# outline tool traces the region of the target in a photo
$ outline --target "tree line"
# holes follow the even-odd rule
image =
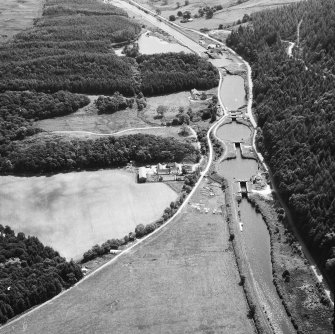
[[[87,169],[110,168],[124,166],[131,161],[143,164],[147,163],[168,162],[174,161],[180,162],[186,159],[193,161],[198,161],[199,157],[199,152],[190,144],[183,143],[171,137],[163,138],[158,136],[142,134],[136,134],[117,137],[112,136],[108,137],[99,137],[94,139],[66,138],[59,136],[51,136],[39,138],[30,138],[20,141],[12,142],[6,146],[6,151],[0,151],[0,172],[14,174],[30,174],[51,173],[67,171]]]
[[[335,99],[335,41],[333,37],[335,17],[335,3],[331,0],[309,0],[275,10],[252,14],[252,27],[241,27],[227,39],[227,44],[247,59],[251,64],[253,72],[254,92],[254,108],[260,129],[257,144],[271,168],[277,187],[293,215],[295,223],[308,246],[319,261],[332,286],[335,281],[335,149],[335,115],[334,111]],[[293,48],[292,57],[287,54],[287,40],[297,43],[297,26],[300,21],[300,43]]]
[[[16,234],[9,226],[2,226],[0,223],[0,323],[3,324],[8,320],[34,306],[44,302],[76,283],[83,277],[80,266],[76,264],[72,261],[68,262],[55,251],[51,248],[42,244],[36,237],[28,236],[21,232]]]
[[[11,141],[20,140],[37,133],[43,130],[34,127],[33,120],[36,120],[65,115],[76,111],[89,103],[89,99],[85,96],[62,91],[52,94],[39,93],[31,91],[15,92],[9,90],[4,93],[0,94],[0,151],[2,155],[6,155],[6,153],[9,149],[7,146]]]

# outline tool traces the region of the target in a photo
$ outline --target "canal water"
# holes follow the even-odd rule
[[[219,127],[216,133],[218,137],[224,141],[237,142],[244,142],[250,140],[251,140],[251,132],[250,128],[242,124],[238,124],[237,122],[232,122],[229,127],[223,126]]]
[[[246,104],[246,97],[244,85],[244,80],[241,76],[237,75],[226,75],[223,79],[220,91],[221,98],[226,108],[230,111],[234,111]]]
[[[180,52],[191,53],[191,50],[181,44],[168,42],[158,37],[151,35],[149,31],[140,36],[137,42],[139,47],[139,52],[142,54],[150,55],[154,54],[163,53],[175,52],[176,53]],[[123,51],[124,47],[114,49],[115,54],[119,56],[124,56]]]
[[[240,217],[243,227],[242,238],[254,280],[254,283],[261,300],[262,305],[266,311],[272,325],[275,329],[277,333],[288,334],[295,333],[292,325],[281,303],[273,283],[271,257],[270,256],[270,237],[265,223],[261,215],[259,215],[247,200],[243,199],[239,205]],[[218,173],[226,178],[231,185],[240,180],[248,181],[259,171],[259,165],[257,161],[253,159],[244,159],[241,155],[240,148],[236,147],[237,154],[235,159],[224,160],[218,167]],[[225,124],[218,129],[217,136],[222,140],[235,142],[243,140],[248,141],[250,137],[251,133],[250,129],[245,125],[234,122]]]
[[[186,47],[180,44],[176,43],[171,43],[163,40],[155,36],[153,36],[147,33],[141,35],[139,39],[138,38],[139,52],[142,54],[155,54],[159,53],[180,52],[191,53],[191,51]]]
[[[251,205],[246,199],[242,199],[238,207],[243,228],[242,237],[255,286],[260,297],[262,305],[267,314],[276,333],[287,334],[296,333],[283,307],[273,283],[271,258],[270,253],[270,236],[268,232],[267,227],[261,215],[257,213]],[[232,187],[235,182],[242,181],[248,181],[258,172],[260,167],[258,162],[253,159],[242,159],[240,147],[235,145],[236,151],[236,158],[222,161],[218,168],[218,173],[226,178]],[[220,93],[223,103],[229,111],[234,111],[246,104],[246,100],[244,84],[244,79],[240,76],[232,75],[228,75],[224,77]],[[222,125],[216,132],[217,137],[226,142],[251,144],[251,132],[250,128],[243,124],[234,122]]]

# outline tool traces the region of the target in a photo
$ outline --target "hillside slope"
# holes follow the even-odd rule
[[[335,101],[335,61],[334,57],[335,49],[335,4],[333,0],[310,0],[272,11],[266,11],[252,15],[252,26],[242,27],[228,38],[227,43],[251,63],[253,72],[254,88],[254,108],[260,129],[257,143],[271,168],[277,187],[293,214],[295,222],[308,246],[319,261],[331,285],[335,280],[335,113],[334,109]],[[286,54],[287,44],[283,40],[290,40],[296,42],[292,57]],[[297,41],[297,28],[300,21],[299,39]]]

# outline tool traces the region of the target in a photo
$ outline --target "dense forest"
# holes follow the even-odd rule
[[[141,89],[145,96],[150,96],[155,95],[172,93],[178,91],[189,90],[195,87],[204,90],[218,86],[219,80],[217,69],[210,63],[194,54],[174,53],[166,53],[168,54],[145,55],[141,55],[136,58],[142,78]]]
[[[35,90],[47,93],[65,90],[76,93],[99,94],[109,95],[117,91],[126,96],[133,96],[142,90],[146,96],[167,93],[195,88],[204,89],[215,87],[218,81],[218,73],[212,65],[199,57],[194,55],[177,54],[144,56],[136,58],[116,56],[113,47],[119,43],[126,43],[135,39],[141,33],[141,26],[134,20],[129,19],[126,12],[112,5],[97,1],[90,0],[60,1],[46,0],[42,17],[36,20],[33,28],[16,35],[12,41],[0,46],[0,91],[11,90]]]
[[[5,156],[7,151],[11,149],[7,145],[14,140],[20,140],[37,133],[41,131],[33,126],[33,120],[55,117],[72,113],[89,103],[89,99],[85,96],[70,93],[62,91],[52,94],[23,91],[24,92],[16,92],[8,91],[0,95],[0,161],[2,160],[1,155]]]
[[[291,210],[294,220],[307,244],[320,263],[328,277],[330,283],[335,283],[335,110],[335,83],[334,79],[335,71],[335,2],[331,0],[309,0],[271,11],[266,11],[251,15],[252,26],[241,27],[228,38],[227,43],[250,62],[253,71],[254,93],[254,109],[260,129],[257,143],[272,171],[275,183],[282,196]],[[288,44],[286,40],[295,42],[292,57],[287,52]],[[297,35],[298,24],[300,36],[298,40]]]
[[[171,137],[165,138],[152,135],[140,134],[116,137],[100,137],[93,139],[89,139],[69,138],[55,135],[36,138],[27,138],[23,140],[12,142],[7,146],[5,152],[0,152],[0,173],[30,173],[34,174],[43,173],[53,173],[58,172],[85,169],[110,168],[124,166],[130,161],[134,161],[138,163],[144,163],[169,162],[174,161],[179,162],[185,159],[196,161],[199,159],[199,151],[195,149],[192,145],[183,143]]]
[[[36,237],[26,236],[21,232],[16,234],[10,227],[0,225],[0,324],[32,307],[41,303],[53,297],[65,289],[70,287],[83,277],[80,266],[72,262],[68,262],[55,251],[51,248],[42,244]]]

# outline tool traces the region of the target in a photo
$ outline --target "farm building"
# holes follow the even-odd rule
[[[183,172],[186,174],[190,174],[194,172],[193,169],[193,165],[185,164],[183,166]]]
[[[157,174],[160,175],[165,175],[170,174],[170,169],[166,167],[168,166],[159,163],[157,166]]]
[[[146,182],[147,178],[147,172],[145,167],[140,167],[138,171],[138,181],[139,183],[143,183]]]
[[[191,95],[192,99],[197,100],[199,100],[201,95],[201,94],[198,90],[194,89],[191,90]]]
[[[181,166],[178,164],[174,162],[175,163],[171,163],[167,164],[167,168],[169,168],[170,174],[176,174],[174,175],[180,174],[182,173]]]

